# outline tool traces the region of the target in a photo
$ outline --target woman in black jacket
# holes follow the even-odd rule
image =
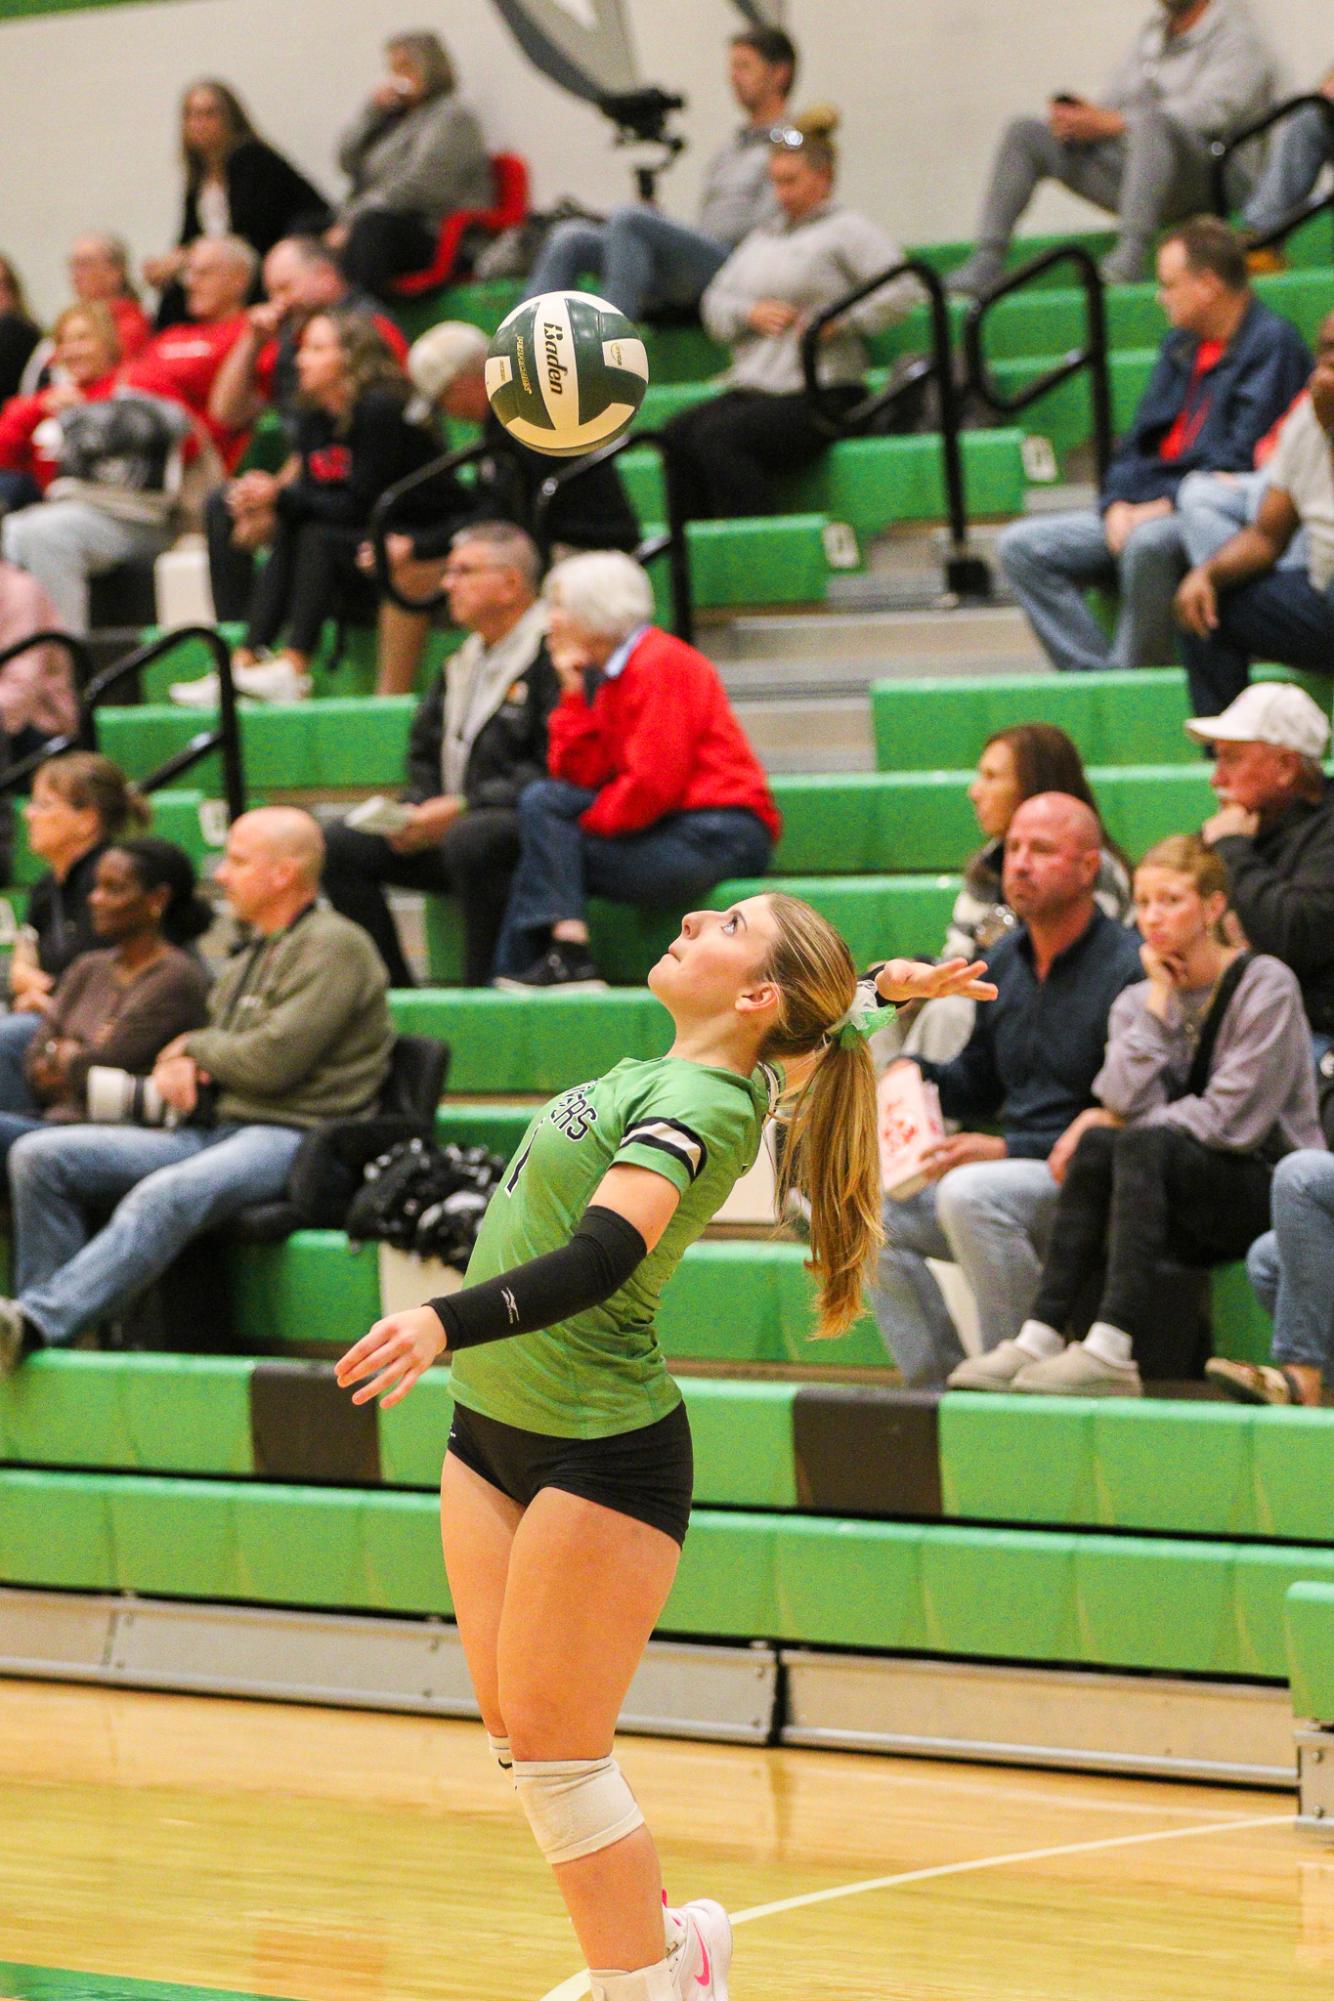
[[[233,658],[233,675],[241,692],[269,701],[302,699],[310,692],[310,665],[324,622],[337,611],[361,610],[372,623],[375,611],[375,587],[355,563],[374,505],[386,489],[436,456],[439,448],[432,435],[406,418],[410,386],[369,315],[341,310],[316,315],[305,327],[296,359],[302,407],[295,424],[294,453],[282,477],[276,503],[276,530],[271,552],[255,584],[245,641]],[[270,658],[263,658],[285,632],[285,645]]]
[[[299,231],[318,232],[331,215],[327,200],[281,153],[259,137],[243,104],[228,84],[205,78],[187,88],[181,104],[181,143],[185,174],[183,214],[176,248],[144,262],[143,277],[161,293],[156,322],[160,329],[188,318],[180,276],[187,246],[200,235],[236,235],[251,245],[262,259],[279,239]]]

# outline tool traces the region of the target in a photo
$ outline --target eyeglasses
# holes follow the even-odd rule
[[[791,151],[800,151],[807,145],[808,135],[793,126],[776,125],[770,128],[768,136],[771,146]]]

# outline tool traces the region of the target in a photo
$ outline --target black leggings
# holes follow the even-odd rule
[[[1049,1247],[1031,1317],[1065,1332],[1082,1290],[1104,1265],[1106,1274],[1096,1316],[1131,1336],[1137,1361],[1154,1375],[1155,1350],[1172,1331],[1161,1326],[1164,1312],[1161,1267],[1165,1261],[1204,1268],[1239,1259],[1270,1226],[1269,1195],[1272,1169],[1253,1156],[1212,1150],[1171,1125],[1155,1124],[1117,1129],[1096,1126],[1085,1133],[1071,1160],[1056,1212]]]
[[[798,471],[820,459],[832,440],[817,423],[805,394],[773,394],[737,388],[677,415],[666,424],[667,475],[676,504],[685,520],[770,515],[783,507],[783,495],[774,487],[775,476]],[[829,391],[830,401],[850,406],[863,393],[859,387]]]
[[[252,649],[273,645],[285,627],[288,643],[294,650],[309,655],[315,652],[324,622],[335,614],[354,610],[373,620],[375,604],[374,586],[356,567],[356,551],[365,537],[365,530],[316,522],[294,523],[280,521],[269,556],[254,583],[245,643]]]
[[[382,298],[389,297],[391,281],[403,274],[423,270],[433,262],[439,235],[438,227],[426,222],[420,215],[373,208],[359,215],[351,225],[349,238],[341,254],[342,269],[352,286]]]

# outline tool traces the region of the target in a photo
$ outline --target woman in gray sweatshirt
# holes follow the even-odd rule
[[[457,96],[454,67],[438,38],[428,31],[397,34],[386,43],[387,74],[339,141],[338,160],[353,185],[326,239],[339,251],[346,276],[354,286],[383,298],[395,277],[431,264],[442,218],[457,209],[492,207],[495,197],[491,164],[476,116]]]
[[[1160,841],[1142,860],[1133,883],[1146,980],[1123,991],[1112,1007],[1104,1064],[1093,1086],[1101,1105],[1081,1115],[1057,1144],[1048,1163],[1062,1190],[1037,1296],[1019,1336],[960,1366],[950,1386],[1072,1395],[1139,1395],[1142,1375],[1167,1373],[1155,1365],[1177,1330],[1164,1326],[1163,1263],[1208,1267],[1239,1259],[1268,1226],[1270,1184],[1275,1163],[1293,1149],[1321,1146],[1311,1040],[1297,980],[1281,961],[1225,943],[1221,925],[1227,906],[1226,868],[1195,834]],[[1084,1340],[1066,1347],[1066,1333],[1082,1291],[1104,1269],[1096,1319]]]
[[[773,478],[807,466],[827,448],[829,438],[816,422],[804,392],[800,339],[810,320],[849,290],[899,262],[903,253],[881,227],[834,201],[836,114],[813,111],[791,128],[775,128],[769,169],[779,212],[749,231],[702,295],[701,312],[706,330],[733,349],[721,396],[681,413],[667,424],[668,477],[684,518],[724,518],[771,513],[784,504]],[[858,400],[868,359],[864,338],[902,317],[920,295],[917,285],[905,276],[876,291],[825,330],[820,380],[834,386],[831,400],[849,407]]]

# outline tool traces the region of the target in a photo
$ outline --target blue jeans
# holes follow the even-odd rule
[[[1207,561],[1240,530],[1254,521],[1270,481],[1263,470],[1240,474],[1190,473],[1179,487],[1176,502],[1188,564],[1193,568]],[[1299,529],[1279,560],[1278,569],[1307,569],[1308,534],[1305,528]]]
[[[1188,673],[1193,714],[1218,715],[1248,684],[1251,658],[1334,674],[1334,584],[1317,593],[1305,572],[1275,568],[1220,596],[1218,626],[1205,638],[1183,631],[1180,643]]]
[[[43,1026],[46,1018],[35,1012],[16,1012],[0,1017],[0,1112],[36,1115],[39,1110],[28,1083],[25,1067],[25,1060],[29,1046]]]
[[[1276,1364],[1295,1363],[1334,1373],[1334,1154],[1312,1149],[1291,1153],[1276,1167],[1270,1192],[1274,1229],[1254,1241],[1247,1258],[1248,1272],[1259,1300],[1274,1317],[1273,1359]]]
[[[655,305],[694,306],[728,254],[726,246],[711,237],[673,221],[648,205],[632,205],[615,209],[604,224],[573,219],[557,224],[548,237],[527,282],[525,296],[575,288],[585,273],[597,276],[599,293],[633,320]]]
[[[14,1141],[8,1160],[16,1245],[16,1297],[24,1314],[49,1345],[62,1345],[159,1276],[191,1240],[251,1204],[282,1195],[302,1131],[291,1127],[257,1124],[164,1132],[125,1126],[75,1126],[34,1131]],[[90,1237],[85,1205],[105,1207],[116,1204],[107,1226]]]
[[[1036,1293],[1060,1191],[1044,1160],[1006,1159],[957,1167],[907,1201],[884,1201],[885,1238],[870,1295],[884,1342],[910,1386],[939,1386],[964,1356],[957,1330],[926,1259],[957,1263],[971,1287],[978,1309],[986,1349],[1018,1335]]]
[[[1172,664],[1177,660],[1177,634],[1172,615],[1173,596],[1187,566],[1179,519],[1175,514],[1147,521],[1134,531],[1118,559],[1109,552],[1101,516],[1092,509],[1026,517],[1009,525],[999,537],[998,551],[1002,567],[1040,643],[1060,671],[1076,671]],[[1110,643],[1089,609],[1083,593],[1092,586],[1118,590],[1119,608],[1115,637]]]
[[[705,809],[667,815],[639,833],[611,839],[584,833],[577,820],[598,794],[557,779],[545,779],[526,787],[519,801],[520,858],[515,871],[496,956],[496,972],[501,975],[522,975],[545,948],[553,926],[561,920],[583,919],[589,895],[649,907],[685,909],[727,877],[763,875],[769,863],[773,842],[762,822],[747,809]]]
[[[1330,127],[1318,108],[1311,105],[1284,121],[1272,141],[1266,167],[1242,213],[1247,226],[1259,235],[1279,226],[1287,214],[1310,194],[1324,164],[1333,157],[1329,135]]]

